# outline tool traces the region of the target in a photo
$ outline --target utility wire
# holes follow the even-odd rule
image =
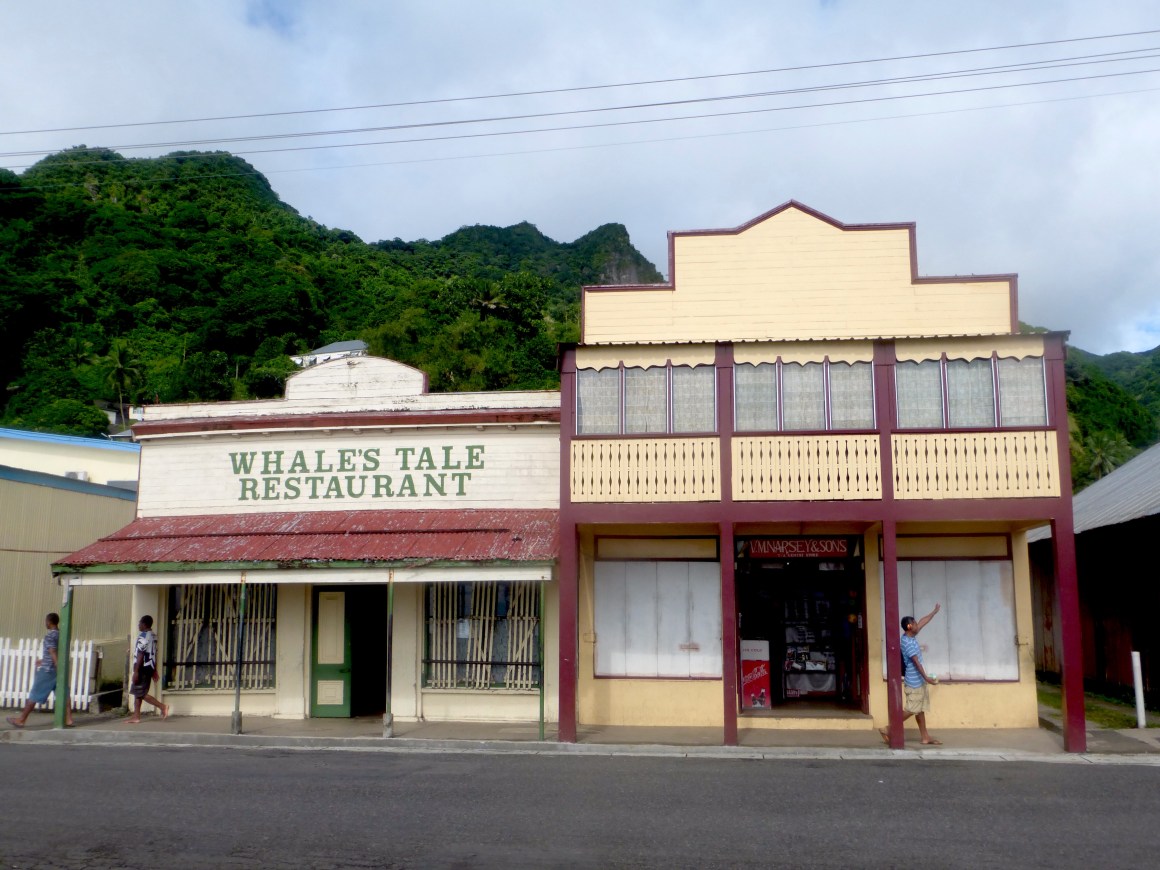
[[[937,73],[920,74],[859,82],[849,82],[770,91],[724,95],[589,108],[505,115],[480,118],[457,119],[332,130],[310,131],[208,139],[113,145],[105,148],[74,149],[74,154],[104,150],[140,150],[154,148],[188,147],[396,131],[517,121],[639,110],[866,88],[895,84],[947,81],[956,79],[1039,71],[1130,61],[1156,59],[1159,55],[1138,52],[1155,52],[1157,46],[1109,55],[1091,55]],[[41,149],[0,153],[0,158],[25,157],[52,153],[57,149]],[[1023,83],[1029,85],[1085,80],[1080,78]],[[730,113],[717,113],[692,117],[714,117]],[[969,89],[936,93],[969,93]],[[821,105],[843,105],[847,103],[839,102]],[[904,96],[929,96],[933,94],[903,95]],[[1133,57],[1121,56],[1132,52]],[[571,126],[558,129],[576,129]]]
[[[540,96],[601,90],[681,83],[781,73],[796,72],[952,56],[1135,37],[1160,33],[1160,28],[1120,33],[926,53],[745,71],[547,89],[351,106],[178,119],[10,131],[0,131],[0,135],[18,135],[81,131],[279,117],[430,105],[532,96]]]
[[[734,117],[809,109],[867,104],[1020,88],[1148,74],[1160,72],[1160,67],[1144,70],[1132,71],[1032,82],[993,85],[947,91],[937,91],[914,94],[892,95],[797,105],[738,110],[723,112],[626,120],[511,130],[492,131],[361,142],[306,145],[278,148],[253,149],[235,152],[234,156],[330,150],[385,145],[414,144],[562,132],[719,118]],[[86,153],[79,148],[76,153]]]
[[[622,147],[749,135],[898,120],[904,120],[1019,107],[1157,92],[1160,88],[1126,90],[981,106],[821,122],[744,130],[696,134],[625,141],[528,149],[512,151],[416,158],[366,163],[265,170],[248,170],[182,175],[181,180],[248,177],[263,177],[267,175],[403,165],[516,156],[532,156],[537,154]],[[179,158],[168,156],[155,158],[121,158],[122,164],[144,160],[182,160],[198,157],[221,157],[219,153],[183,155]],[[58,182],[49,184],[21,185],[22,190],[41,190],[83,186],[83,182]],[[114,161],[75,161],[68,165],[107,164]],[[117,179],[123,183],[132,184],[152,180],[141,178]]]

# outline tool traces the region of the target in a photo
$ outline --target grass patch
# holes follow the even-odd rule
[[[1109,698],[1087,695],[1085,699],[1085,717],[1090,723],[1109,729],[1118,729],[1135,728],[1137,724],[1135,709]],[[1049,689],[1039,686],[1037,690],[1038,703],[1056,710],[1062,710],[1062,695],[1058,689]],[[1159,727],[1154,724],[1149,723],[1148,727]]]

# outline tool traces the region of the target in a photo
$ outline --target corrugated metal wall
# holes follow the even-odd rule
[[[75,492],[29,483],[0,480],[0,637],[31,637],[43,634],[45,613],[59,610],[63,595],[52,577],[52,562],[130,523],[135,515],[136,501],[113,497]],[[73,638],[99,641],[127,638],[133,629],[128,588],[87,588],[74,591]]]

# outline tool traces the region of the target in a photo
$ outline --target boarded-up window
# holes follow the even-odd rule
[[[923,661],[926,671],[955,680],[1019,680],[1019,670],[1012,562],[1004,560],[950,560],[944,561],[898,561],[900,617],[908,615],[920,618],[930,612],[936,603],[942,604],[940,611],[918,636],[923,652]],[[901,634],[901,626],[895,625],[886,629]]]
[[[595,564],[595,591],[596,675],[658,678],[720,677],[722,673],[720,566],[718,562],[601,561]]]

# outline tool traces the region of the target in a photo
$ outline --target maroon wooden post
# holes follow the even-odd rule
[[[574,743],[577,739],[578,611],[578,534],[571,506],[570,470],[570,449],[575,430],[575,349],[566,349],[561,360],[560,501],[558,576],[559,606],[558,742]]]
[[[1065,335],[1055,334],[1046,342],[1045,355],[1050,421],[1056,430],[1061,493],[1059,510],[1051,522],[1054,562],[1054,580],[1061,641],[1060,662],[1064,723],[1064,749],[1069,752],[1086,752],[1086,733],[1084,705],[1082,642],[1075,546],[1071,482],[1070,445],[1066,399],[1065,352]]]
[[[719,523],[719,552],[721,572],[723,720],[723,745],[734,746],[738,744],[738,708],[740,693],[738,673],[738,635],[735,574],[735,547],[732,521]],[[721,503],[729,517],[732,503],[732,442],[734,423],[733,380],[733,345],[719,342],[715,355],[717,400],[717,429],[720,447],[721,479]]]
[[[882,525],[882,558],[884,573],[884,612],[889,728],[889,746],[899,750],[905,746],[902,700],[902,678],[899,666],[890,666],[901,661],[900,628],[896,535],[896,523],[892,520],[885,520]]]
[[[738,743],[738,635],[735,584],[735,562],[733,529],[731,523],[721,523],[720,528],[721,590],[722,614],[723,692],[723,705],[724,745],[735,747]]]

